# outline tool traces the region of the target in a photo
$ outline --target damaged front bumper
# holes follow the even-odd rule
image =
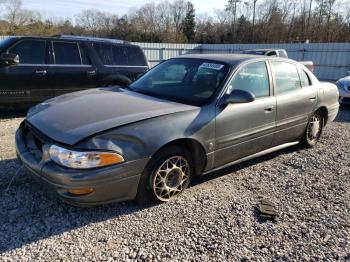
[[[16,133],[16,152],[19,160],[30,174],[41,181],[56,193],[65,201],[74,205],[85,206],[103,204],[135,199],[141,174],[149,159],[142,159],[111,166],[86,170],[78,170],[62,167],[50,160],[44,143],[33,133],[27,130],[23,122]],[[81,189],[83,188],[91,188],[93,192],[83,195],[76,195],[69,192],[72,189]]]

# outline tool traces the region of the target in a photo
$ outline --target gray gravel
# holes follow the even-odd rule
[[[200,179],[179,198],[171,203],[145,208],[131,202],[91,208],[79,208],[66,205],[46,191],[21,170],[10,186],[8,184],[20,167],[15,159],[14,142],[14,132],[22,118],[0,119],[0,260],[30,260],[34,261],[47,260],[155,260],[164,261],[191,260],[195,261],[224,260],[260,261],[267,260],[327,260],[350,260],[350,107],[341,110],[336,121],[328,126],[321,141],[316,148],[307,150],[294,147],[262,158],[238,165]],[[276,222],[259,220],[255,206],[262,197],[269,199],[277,205],[279,216]]]

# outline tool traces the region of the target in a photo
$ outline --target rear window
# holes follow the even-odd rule
[[[95,49],[101,60],[104,65],[109,65],[142,66],[146,66],[147,64],[141,49],[137,46],[115,45],[100,43],[95,43],[94,45]]]
[[[77,43],[59,42],[53,42],[55,57],[56,64],[65,65],[81,65],[81,61],[79,49]]]
[[[13,54],[18,54],[20,60],[20,64],[45,64],[46,56],[46,41],[42,40],[23,40],[16,44],[11,48],[7,52]]]

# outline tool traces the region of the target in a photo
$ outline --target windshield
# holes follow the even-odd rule
[[[199,106],[203,105],[209,102],[215,94],[220,88],[229,71],[229,66],[221,62],[203,59],[181,58],[174,59],[171,59],[161,64],[149,71],[143,76],[130,85],[130,89],[134,91],[156,97],[187,104]]]

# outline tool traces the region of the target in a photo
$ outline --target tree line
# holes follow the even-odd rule
[[[138,42],[198,43],[279,43],[302,42],[308,40],[312,42],[350,42],[350,0],[294,0],[290,1],[278,0],[228,0],[226,5],[214,10],[208,10],[208,13],[202,14],[196,13],[196,8],[190,1],[184,0],[163,1],[157,4],[153,3],[148,3],[133,9],[126,14],[120,15],[104,12],[94,9],[83,10],[73,18],[65,19],[54,17],[46,17],[37,11],[23,8],[21,0],[0,0],[0,35],[47,35],[68,34],[115,38]]]

